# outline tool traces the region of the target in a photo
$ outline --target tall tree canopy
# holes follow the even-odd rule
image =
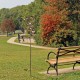
[[[7,19],[3,20],[3,22],[1,24],[1,29],[3,32],[7,32],[8,35],[9,32],[13,32],[15,29],[15,25],[12,19]]]
[[[53,37],[56,31],[57,32],[58,32],[63,29],[66,30],[66,29],[70,29],[71,26],[71,24],[72,26],[71,21],[69,21],[68,17],[67,17],[69,13],[68,8],[68,4],[64,1],[66,0],[45,0],[45,3],[47,4],[44,5],[45,13],[43,13],[42,17],[41,15],[41,20],[42,32],[42,36],[43,42],[44,44],[48,44],[49,43],[50,45],[50,42]]]

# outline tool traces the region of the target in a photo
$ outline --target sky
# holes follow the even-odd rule
[[[0,0],[0,9],[3,8],[10,8],[15,7],[21,5],[26,5],[34,1],[35,0]]]

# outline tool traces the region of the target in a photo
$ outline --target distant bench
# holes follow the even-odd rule
[[[49,64],[49,66],[47,70],[47,73],[49,73],[49,70],[52,66],[56,71],[57,76],[58,74],[58,65],[63,65],[63,64],[67,65],[70,64],[68,65],[73,64],[73,71],[74,69],[74,68],[77,63],[80,64],[80,54],[79,56],[80,52],[80,46],[72,46],[74,47],[69,47],[61,48],[63,47],[58,48],[56,53],[52,51],[48,53],[46,62],[50,63]],[[51,54],[53,53],[55,56],[55,58],[52,58]],[[53,57],[54,57],[54,56],[53,55]]]

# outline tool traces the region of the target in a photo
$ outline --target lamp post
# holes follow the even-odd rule
[[[28,30],[29,29],[30,38],[29,36],[30,42],[30,75],[31,77],[32,69],[32,55],[31,42],[31,38],[35,32],[33,29],[33,21],[32,23],[33,17],[31,16],[26,18],[27,24],[29,26]]]

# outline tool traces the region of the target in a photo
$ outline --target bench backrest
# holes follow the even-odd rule
[[[70,47],[60,48],[62,47],[58,48],[58,51],[56,55],[57,57],[67,55],[75,55],[80,54],[80,47],[78,46],[72,46],[74,47]]]
[[[80,46],[72,46],[70,47],[63,47],[65,48],[61,47],[59,48],[54,51],[49,52],[47,56],[47,60],[49,60],[49,59],[54,57],[50,55],[53,54],[51,53],[55,54],[55,57],[56,61],[57,61],[59,57],[73,57],[78,56],[79,53],[80,55]]]

